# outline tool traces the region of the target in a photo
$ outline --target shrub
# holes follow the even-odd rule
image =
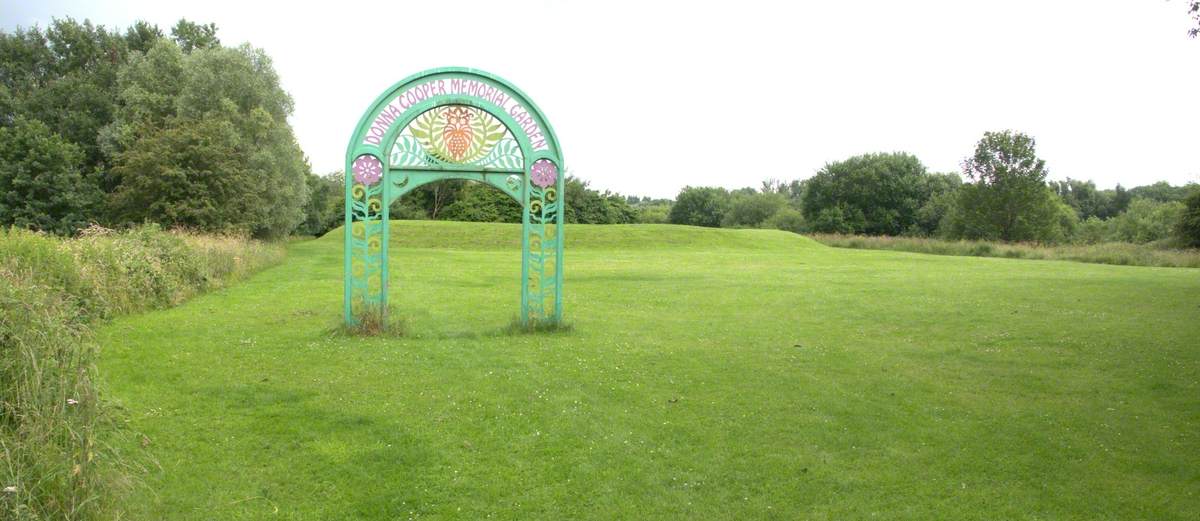
[[[1200,189],[1195,189],[1184,201],[1184,206],[1179,215],[1175,228],[1175,233],[1182,244],[1189,247],[1200,247]]]
[[[677,197],[676,201],[669,211],[668,219],[671,224],[677,224],[712,227],[719,226],[729,206],[730,194],[724,188],[704,187],[693,187],[689,186],[683,188]]]
[[[1119,241],[1135,243],[1147,243],[1169,238],[1173,235],[1185,207],[1183,203],[1177,202],[1158,202],[1142,198],[1138,198],[1133,201],[1125,212],[1112,219],[1113,233],[1110,239]]]
[[[39,121],[18,117],[12,126],[0,127],[0,226],[12,225],[66,235],[74,232],[86,224],[100,197],[99,189],[82,175],[83,154],[78,146],[63,139]]]
[[[733,196],[728,210],[722,219],[721,226],[733,228],[740,227],[759,227],[788,203],[784,195],[773,193],[757,193],[739,194]]]
[[[801,212],[789,207],[782,207],[764,223],[766,227],[799,233],[805,232],[805,222]]]

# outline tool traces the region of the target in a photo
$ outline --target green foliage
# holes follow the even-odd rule
[[[636,215],[635,222],[645,224],[663,224],[668,222],[671,208],[672,202],[668,200],[656,200],[654,201],[639,202],[632,205]]]
[[[0,226],[14,225],[20,227],[61,234],[70,234],[87,224],[89,211],[100,196],[98,189],[80,174],[83,155],[77,146],[52,133],[44,123],[19,116],[11,127],[0,127]]]
[[[70,18],[54,20],[43,34],[39,29],[21,30],[8,34],[0,33],[0,62],[5,70],[14,71],[11,75],[5,74],[2,81],[9,88],[14,100],[13,112],[31,119],[39,120],[65,139],[79,147],[83,154],[82,171],[87,175],[102,175],[106,165],[97,140],[98,132],[111,121],[115,100],[114,94],[117,72],[128,54],[127,43],[119,34],[109,32],[102,26],[93,26],[88,20],[80,23]]]
[[[517,223],[521,222],[522,212],[521,204],[497,188],[477,182],[468,182],[463,184],[455,200],[445,208],[439,217],[446,220],[485,222],[498,222]]]
[[[0,482],[7,490],[0,492],[0,519],[123,519],[123,494],[129,490],[130,468],[138,463],[111,447],[125,432],[111,424],[95,388],[97,347],[89,325],[113,315],[177,303],[198,291],[222,285],[282,259],[282,248],[233,237],[212,237],[164,232],[151,225],[120,233],[90,227],[77,239],[65,240],[16,228],[0,229]]]
[[[668,215],[668,221],[672,224],[712,227],[719,227],[729,207],[730,201],[730,193],[723,188],[711,187],[697,187],[687,186],[681,190]]]
[[[730,228],[757,227],[763,226],[765,222],[787,205],[787,199],[782,195],[771,192],[751,192],[732,195],[728,211],[722,217],[721,226]]]
[[[822,209],[810,218],[805,217],[811,230],[820,233],[831,233],[850,234],[865,227],[865,218],[861,211],[857,209],[846,210],[839,206],[830,206]]]
[[[570,175],[565,181],[565,201],[564,218],[566,223],[593,224],[623,224],[636,222],[637,214],[624,197],[607,191],[602,193],[588,187],[588,182]]]
[[[262,51],[245,46],[234,49],[220,47],[198,48],[186,56],[172,43],[161,39],[146,57],[135,60],[121,77],[122,105],[113,129],[114,177],[118,180],[111,201],[113,215],[121,222],[150,221],[208,231],[242,231],[261,238],[284,237],[304,220],[309,168],[286,120],[292,110],[292,100],[280,87],[270,61]],[[174,75],[179,80],[163,79]]]
[[[1148,185],[1135,187],[1129,190],[1129,195],[1131,199],[1141,198],[1151,200],[1157,202],[1178,202],[1184,200],[1193,190],[1197,188],[1197,185],[1191,184],[1180,186],[1173,186],[1164,180]]]
[[[1183,203],[1177,201],[1167,202],[1158,202],[1148,199],[1137,198],[1133,200],[1127,211],[1110,220],[1111,232],[1107,239],[1138,244],[1152,242],[1170,238],[1173,234],[1185,207]]]
[[[171,34],[174,41],[184,53],[190,53],[194,51],[219,47],[221,42],[216,35],[217,29],[214,23],[204,24],[198,24],[181,18],[171,30]]]
[[[43,221],[29,226],[68,234],[85,221],[127,226],[149,220],[170,226],[185,225],[208,230],[246,230],[261,238],[287,235],[304,218],[307,165],[287,122],[293,102],[280,88],[269,58],[246,45],[236,49],[221,47],[214,24],[196,24],[183,19],[172,29],[173,40],[164,39],[158,27],[140,21],[122,33],[68,18],[54,21],[49,28],[0,33],[0,126],[12,127],[21,119],[45,125],[61,141],[72,146],[57,154],[73,156],[65,168],[102,192],[76,198],[70,191],[54,200],[34,198],[29,205],[68,206],[81,217],[50,227]],[[6,160],[30,165],[45,160],[44,149],[30,149],[29,155],[18,153]],[[61,222],[59,215],[49,215],[43,220]],[[49,177],[62,177],[56,169]]]
[[[1184,207],[1180,214],[1175,230],[1177,236],[1181,243],[1187,246],[1200,248],[1200,189],[1196,189],[1183,201]]]
[[[316,175],[311,173],[306,176],[306,182],[309,194],[308,201],[304,209],[304,220],[294,232],[299,235],[320,236],[341,225],[344,221],[344,201],[345,197],[344,174],[339,171],[327,176]]]
[[[915,156],[905,153],[860,155],[826,165],[813,177],[807,180],[803,194],[803,214],[817,231],[862,233],[874,235],[898,235],[918,226],[918,212],[931,196],[934,188],[946,183],[944,178],[930,179],[925,168]]]
[[[1056,196],[1044,183],[1046,175],[1045,162],[1037,157],[1034,139],[1018,131],[986,132],[977,146],[975,153],[964,162],[964,171],[973,183],[963,186],[959,191],[958,204],[947,220],[948,229],[943,232],[955,238],[1014,241],[1054,241],[1062,238],[1067,232],[1064,228],[1064,213]]]
[[[764,227],[799,233],[807,232],[807,228],[802,212],[789,207],[782,207],[764,223]]]
[[[1128,197],[1118,198],[1117,194],[1125,191],[1119,184],[1115,191],[1109,190],[1098,190],[1092,181],[1081,181],[1068,178],[1064,181],[1054,182],[1050,184],[1060,198],[1074,209],[1080,218],[1085,220],[1092,217],[1107,219],[1123,211],[1128,204]]]

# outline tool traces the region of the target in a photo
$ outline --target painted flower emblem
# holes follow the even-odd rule
[[[552,185],[556,182],[558,175],[558,170],[556,165],[552,162],[542,158],[534,163],[531,170],[531,177],[532,183],[542,188],[548,187]]]
[[[380,180],[382,176],[382,165],[379,159],[374,156],[368,154],[364,154],[355,159],[352,166],[353,176],[356,182],[369,186],[374,184]]]

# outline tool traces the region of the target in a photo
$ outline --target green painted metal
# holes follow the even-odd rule
[[[523,92],[497,76],[469,68],[438,68],[416,74],[397,83],[381,94],[361,117],[347,148],[344,283],[344,321],[353,326],[374,315],[386,321],[388,289],[389,206],[393,201],[421,185],[451,179],[463,179],[489,184],[522,204],[522,269],[520,295],[522,323],[563,320],[563,161],[556,136],[539,109]]]

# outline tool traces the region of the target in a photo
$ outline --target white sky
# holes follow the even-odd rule
[[[0,0],[0,27],[47,25],[52,17],[71,16],[122,29],[141,18],[168,30],[180,17],[217,24],[223,44],[249,43],[267,50],[296,106],[291,123],[316,172],[340,170],[349,133],[370,102],[395,81],[426,68],[463,65],[490,71],[516,84],[538,104],[557,131],[569,170],[597,187],[627,194],[673,197],[683,185],[756,186],[764,178],[808,178],[827,162],[866,152],[907,150],[935,171],[955,171],[984,131],[1010,128],[1034,135],[1053,179],[1092,179],[1100,186],[1200,182],[1200,40],[1185,36],[1191,24],[1184,0],[827,1],[819,2],[569,2],[539,1],[370,2],[138,1]]]

